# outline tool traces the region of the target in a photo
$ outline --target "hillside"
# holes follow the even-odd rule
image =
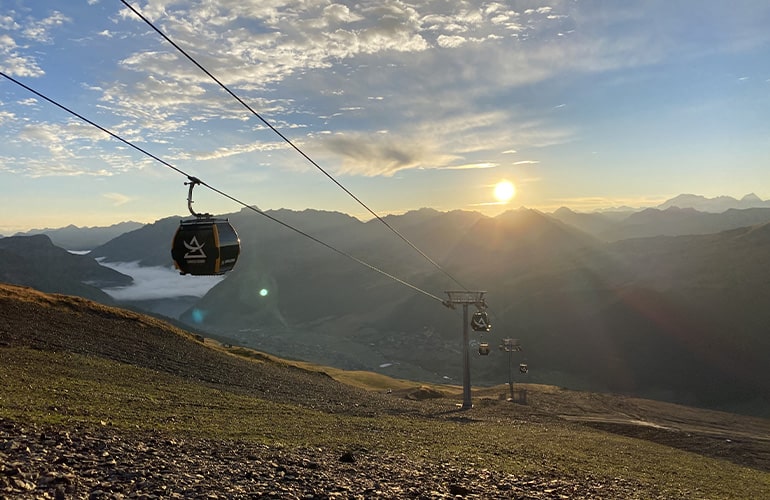
[[[313,398],[328,411],[335,411],[351,400],[359,401],[356,412],[366,415],[369,404],[375,405],[380,403],[368,393],[330,382],[329,378],[319,374],[295,369],[278,363],[253,363],[210,348],[199,341],[192,335],[153,318],[120,309],[112,309],[81,298],[44,295],[29,289],[0,285],[0,299],[2,319],[1,341],[11,346],[46,351],[65,352],[101,358],[170,374],[230,391],[239,391],[269,399],[279,398],[281,402],[303,404]]]
[[[17,236],[0,238],[0,281],[33,287],[39,290],[54,293],[61,293],[81,296],[104,303],[112,304],[112,299],[99,287],[124,286],[132,283],[132,278],[100,265],[91,257],[84,255],[75,255],[53,244],[49,237],[43,234],[31,236]]]
[[[224,348],[149,317],[71,297],[43,294],[27,288],[0,285],[0,493],[14,498],[143,496],[202,497],[212,493],[229,497],[324,498],[340,493],[349,496],[467,498],[760,498],[770,487],[770,422],[764,420],[608,395],[569,392],[551,387],[527,386],[529,405],[522,406],[499,400],[505,388],[476,392],[474,409],[456,412],[457,389],[437,390],[375,376],[347,373],[343,378],[393,385],[394,394],[367,391],[337,382],[321,371],[341,377],[339,370],[298,367],[251,351]],[[398,398],[397,394],[431,393],[439,399],[416,401]]]

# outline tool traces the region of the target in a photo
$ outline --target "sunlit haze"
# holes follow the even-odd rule
[[[739,197],[752,192],[770,199],[770,3],[753,1],[555,1],[467,2],[382,0],[342,3],[310,1],[140,0],[131,3],[291,141],[378,214],[399,213],[421,208],[476,210],[491,216],[521,205],[550,212],[564,205],[583,212],[617,206],[652,207],[680,193]],[[41,1],[0,0],[0,70],[231,196],[262,209],[317,209],[343,212],[367,220],[371,215],[117,0]],[[5,78],[0,79],[0,234],[45,227],[108,225],[127,220],[146,222],[187,212],[185,177],[82,122]],[[210,213],[237,212],[242,206],[203,187],[196,191],[195,208]]]

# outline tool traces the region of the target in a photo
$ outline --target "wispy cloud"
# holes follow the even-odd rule
[[[12,76],[33,78],[45,75],[38,62],[39,51],[32,47],[32,43],[51,44],[53,39],[52,30],[71,20],[56,10],[47,17],[40,19],[28,18],[24,20],[14,19],[13,15],[19,14],[11,10],[11,15],[0,16],[0,27],[8,32],[0,35],[0,69]]]
[[[466,164],[441,167],[444,170],[464,170],[483,169],[487,169],[494,168],[499,166],[499,164],[490,162],[486,162],[482,163],[470,163]]]
[[[498,206],[502,206],[507,205],[511,202],[501,201],[493,201],[491,202],[472,203],[467,206],[476,207],[481,207]]]
[[[14,39],[7,34],[0,34],[0,68],[6,73],[12,76],[23,77],[38,77],[44,74],[33,55],[22,55]]]
[[[391,134],[379,134],[337,133],[326,136],[320,136],[316,145],[327,153],[342,159],[341,166],[336,170],[341,174],[354,174],[368,176],[374,176],[379,175],[390,176],[404,169],[419,168],[437,168],[456,160],[456,156],[449,155],[441,152],[437,145],[402,136],[395,136]]]
[[[11,121],[15,119],[15,114],[9,111],[4,110],[0,110],[0,125],[7,121]]]
[[[596,196],[594,197],[580,197],[560,198],[551,200],[550,203],[545,203],[536,207],[545,211],[552,211],[564,206],[570,207],[572,209],[579,212],[592,212],[600,210],[605,210],[609,208],[628,208],[637,209],[657,206],[666,201],[665,197],[656,198],[646,197],[606,197]]]
[[[39,43],[51,43],[52,41],[51,29],[59,26],[72,20],[60,12],[54,11],[51,15],[45,18],[29,23],[22,31],[23,36]]]
[[[116,193],[104,193],[102,196],[112,202],[113,206],[120,206],[133,201],[134,198],[120,193]]]
[[[19,122],[14,115],[0,116],[8,121],[4,125],[11,129],[18,128],[16,139],[6,147],[14,147],[15,155],[7,159],[6,169],[34,178],[48,177],[81,176],[110,177],[118,173],[141,168],[145,165],[144,160],[137,160],[124,149],[119,148],[102,151],[101,147],[105,142],[112,146],[114,140],[102,131],[81,122],[72,120],[62,123],[35,123]]]

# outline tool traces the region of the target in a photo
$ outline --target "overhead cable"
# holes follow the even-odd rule
[[[107,134],[113,138],[169,168],[186,177],[191,181],[195,181],[216,193],[285,227],[337,253],[354,261],[363,266],[426,296],[445,304],[445,300],[412,284],[374,266],[311,235],[258,209],[223,191],[193,176],[104,127],[87,118],[62,104],[15,79],[0,70],[1,76],[48,102]]]
[[[436,268],[465,290],[469,290],[452,275],[385,220],[342,184],[269,122],[196,60],[146,17],[125,0],[119,0],[170,44],[244,107],[297,152],[358,203],[396,235],[416,251]]]

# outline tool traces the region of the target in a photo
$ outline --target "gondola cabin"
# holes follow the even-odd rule
[[[227,219],[219,219],[208,217],[198,217],[194,219],[182,220],[174,236],[172,246],[172,258],[176,267],[181,274],[202,275],[220,275],[232,270],[236,263],[240,252],[240,241],[236,232]]]
[[[488,343],[480,343],[479,346],[478,350],[479,354],[485,356],[489,355],[490,351],[490,348]]]
[[[477,311],[472,315],[471,322],[471,326],[474,331],[488,332],[491,330],[491,326],[487,312],[483,311]]]

